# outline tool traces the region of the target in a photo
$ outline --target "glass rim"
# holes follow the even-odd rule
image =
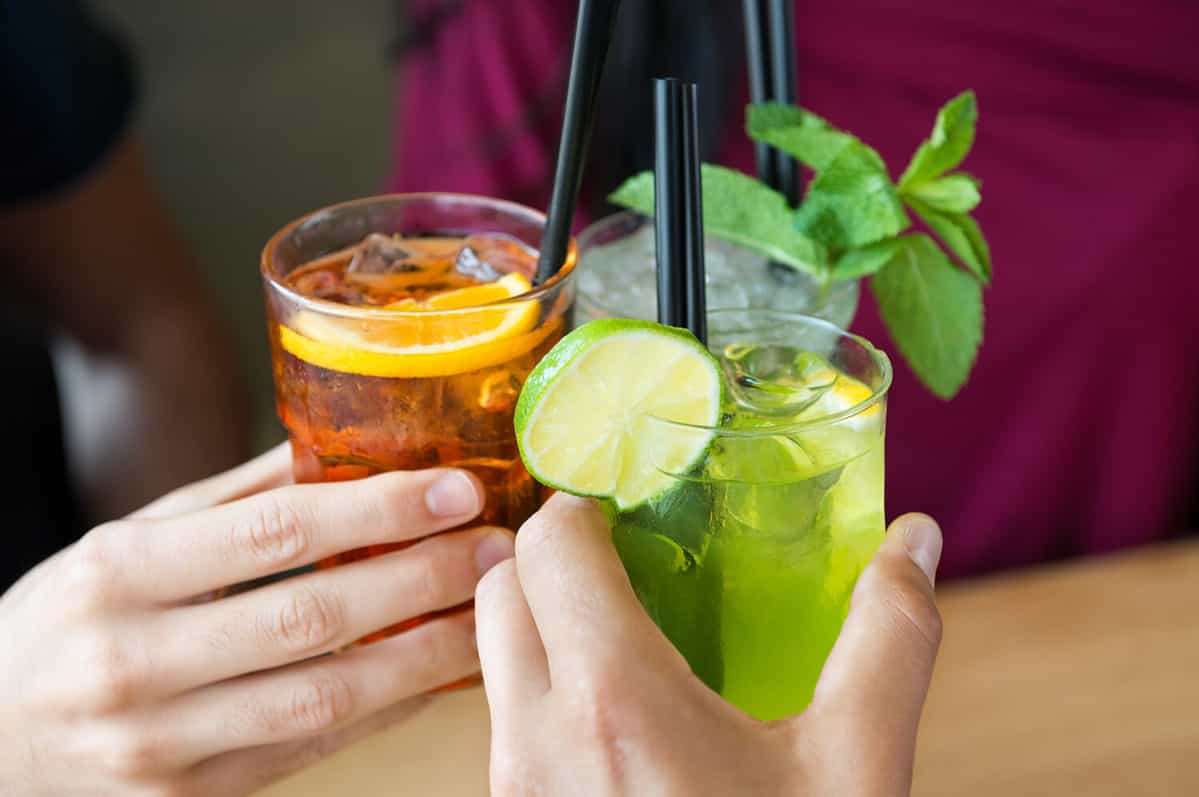
[[[382,194],[340,202],[311,211],[286,224],[269,238],[260,255],[260,273],[266,282],[290,302],[317,313],[345,318],[389,321],[470,315],[482,310],[498,309],[539,299],[572,282],[578,261],[578,245],[574,235],[570,240],[565,264],[548,280],[519,295],[495,301],[459,308],[418,311],[395,310],[372,306],[349,305],[304,295],[291,288],[272,272],[272,263],[276,250],[286,238],[308,223],[325,214],[373,205],[394,204],[423,200],[448,199],[496,209],[544,227],[547,218],[545,213],[512,201],[466,193],[432,191]]]
[[[625,208],[605,215],[593,221],[581,230],[576,237],[581,248],[594,237],[610,227],[627,220],[640,220],[644,223],[652,223],[652,216],[633,209]]]
[[[780,318],[817,326],[835,334],[840,338],[851,340],[865,351],[879,370],[880,379],[877,387],[871,388],[870,396],[844,409],[807,419],[785,421],[778,424],[749,429],[731,429],[726,427],[687,423],[664,418],[651,414],[644,416],[649,421],[682,430],[711,433],[718,437],[753,438],[784,436],[824,426],[830,426],[863,414],[884,400],[892,384],[893,378],[892,364],[888,355],[862,336],[847,331],[833,323],[818,317],[783,310],[748,308],[721,308],[708,311],[708,318],[721,315],[742,314]]]

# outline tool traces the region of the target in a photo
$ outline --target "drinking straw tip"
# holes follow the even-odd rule
[[[551,278],[562,266],[566,258],[574,212],[594,116],[599,84],[612,36],[620,0],[580,0],[561,134],[552,189],[534,283],[539,284]]]
[[[706,313],[704,267],[704,245],[696,85],[672,78],[655,80],[655,215],[659,317],[660,323],[687,328],[703,342],[706,338]]]

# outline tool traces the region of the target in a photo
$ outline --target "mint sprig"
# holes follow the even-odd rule
[[[970,274],[953,265],[939,246],[925,234],[917,233],[897,239],[894,257],[871,279],[870,286],[890,335],[900,352],[928,388],[937,396],[947,399],[953,397],[963,386],[974,364],[981,341],[983,316],[980,285]]]
[[[938,112],[931,135],[920,146],[899,181],[900,189],[907,192],[915,185],[936,178],[961,164],[973,145],[978,114],[976,99],[973,91],[966,91],[951,100]]]
[[[980,183],[974,178],[962,172],[918,183],[903,190],[906,196],[918,200],[939,211],[958,213],[967,213],[974,209],[981,202]]]
[[[990,286],[992,265],[989,248],[976,221],[966,213],[945,211],[935,208],[912,196],[905,196],[905,202],[929,227],[983,285]]]
[[[755,140],[766,143],[791,154],[806,166],[817,172],[822,171],[847,145],[858,140],[849,134],[836,129],[825,120],[809,111],[790,105],[770,103],[748,106],[746,114],[747,134]]]
[[[776,103],[748,107],[746,125],[749,137],[782,150],[816,172],[798,209],[790,209],[781,195],[752,178],[720,167],[703,166],[704,218],[708,231],[828,282],[869,277],[882,317],[898,350],[927,387],[941,398],[951,398],[962,388],[974,364],[983,334],[982,287],[991,283],[991,254],[977,222],[969,215],[981,201],[980,183],[967,173],[955,171],[973,146],[977,117],[976,97],[969,90],[951,100],[938,112],[930,137],[921,144],[896,184],[879,154],[861,141],[806,110]],[[653,213],[653,178],[648,171],[629,180],[609,198],[615,203],[649,214]],[[923,233],[902,234],[911,226],[910,210],[942,243]]]
[[[701,174],[705,231],[753,250],[773,260],[809,274],[820,280],[827,279],[828,253],[822,245],[797,230],[793,212],[782,195],[739,171],[703,163]],[[654,177],[652,172],[644,172],[625,181],[608,199],[615,204],[652,216],[654,212]],[[718,197],[720,201],[709,201],[707,197]]]
[[[896,236],[911,225],[898,194],[888,175],[885,164],[877,152],[859,141],[851,140],[833,157],[811,183],[795,218],[796,227],[806,235],[823,244],[833,253],[868,245]]]

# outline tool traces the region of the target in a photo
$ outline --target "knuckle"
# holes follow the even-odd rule
[[[500,601],[514,586],[519,590],[519,583],[515,560],[510,558],[496,565],[485,573],[476,585],[475,594],[476,606],[489,607],[494,603]]]
[[[415,653],[421,665],[421,670],[433,678],[472,671],[477,665],[478,659],[475,647],[473,623],[464,618],[443,618],[427,626],[427,631],[419,636],[416,642]]]
[[[598,506],[590,499],[582,499],[559,493],[549,501],[522,526],[516,537],[516,557],[533,555],[561,560],[569,556],[563,544],[582,532],[607,532],[608,524]]]
[[[390,471],[376,476],[369,483],[360,481],[361,497],[364,508],[382,518],[399,512],[411,515],[413,501],[423,497],[424,486],[427,482],[428,471]]]
[[[346,490],[353,490],[353,497],[345,499],[354,501],[355,513],[363,525],[373,528],[402,530],[409,533],[427,524],[427,511],[424,507],[422,471],[389,471],[366,479],[345,483]]]
[[[515,539],[515,558],[519,561],[533,559],[546,560],[550,563],[545,566],[556,566],[552,563],[560,561],[564,558],[559,541],[561,526],[557,514],[543,509],[528,520],[521,528]]]
[[[447,657],[447,650],[448,646],[442,633],[438,633],[438,630],[430,626],[412,637],[412,654],[419,673],[433,673],[441,669],[441,664]]]
[[[892,581],[886,594],[884,600],[896,624],[916,634],[934,651],[939,648],[943,633],[943,625],[941,616],[935,601],[927,589],[920,586],[911,578],[900,578]]]
[[[622,690],[614,678],[606,676],[601,672],[582,679],[575,689],[575,696],[572,702],[572,713],[579,733],[587,740],[592,748],[606,757],[614,755],[618,748],[618,740],[622,731],[621,716],[626,713],[622,709]]]
[[[144,778],[153,774],[159,769],[163,760],[164,749],[153,735],[136,726],[127,726],[111,733],[104,756],[105,765],[109,772],[121,779],[135,779]]]
[[[519,532],[516,536],[515,543],[516,556],[518,560],[525,558],[531,553],[539,549],[551,536],[551,525],[544,510],[529,518],[521,527]]]
[[[300,563],[313,544],[311,529],[306,514],[294,500],[294,493],[290,499],[272,494],[265,494],[256,503],[256,511],[241,531],[237,547],[256,562],[268,567],[282,569]]]
[[[445,544],[446,540],[430,540],[418,548],[419,555],[415,580],[415,595],[421,608],[440,608],[455,599],[455,587],[458,580],[454,575],[465,568],[456,558],[451,547]]]
[[[116,596],[120,575],[121,564],[118,549],[120,541],[132,533],[131,524],[123,520],[97,527],[76,544],[67,558],[63,585],[64,589],[78,605],[86,611],[93,611],[111,603]]]
[[[104,631],[97,631],[88,636],[82,644],[81,658],[85,665],[83,669],[81,707],[92,712],[102,714],[114,712],[132,706],[140,690],[140,679],[126,648],[120,643],[115,635]]]
[[[309,734],[331,730],[350,718],[353,712],[354,702],[351,688],[344,678],[329,672],[324,672],[313,676],[293,693],[289,701],[284,715],[289,729]]]
[[[264,644],[269,647],[280,647],[295,655],[312,655],[321,652],[339,639],[345,624],[345,611],[340,597],[335,593],[307,586],[297,588],[290,594],[276,613],[267,621],[261,624]]]

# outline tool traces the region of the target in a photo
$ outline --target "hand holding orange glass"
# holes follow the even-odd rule
[[[573,297],[573,248],[562,271],[535,289],[531,282],[545,220],[541,214],[514,204],[485,198],[445,194],[415,194],[363,199],[318,211],[285,227],[265,246],[263,263],[278,412],[289,433],[297,482],[344,481],[387,471],[447,466],[468,469],[485,485],[486,503],[478,522],[515,529],[541,505],[545,493],[523,468],[514,440],[513,413],[523,381],[538,361],[562,336]],[[393,550],[395,546],[378,546],[342,554],[321,564],[330,566]],[[370,635],[370,642],[428,619],[424,616]]]

